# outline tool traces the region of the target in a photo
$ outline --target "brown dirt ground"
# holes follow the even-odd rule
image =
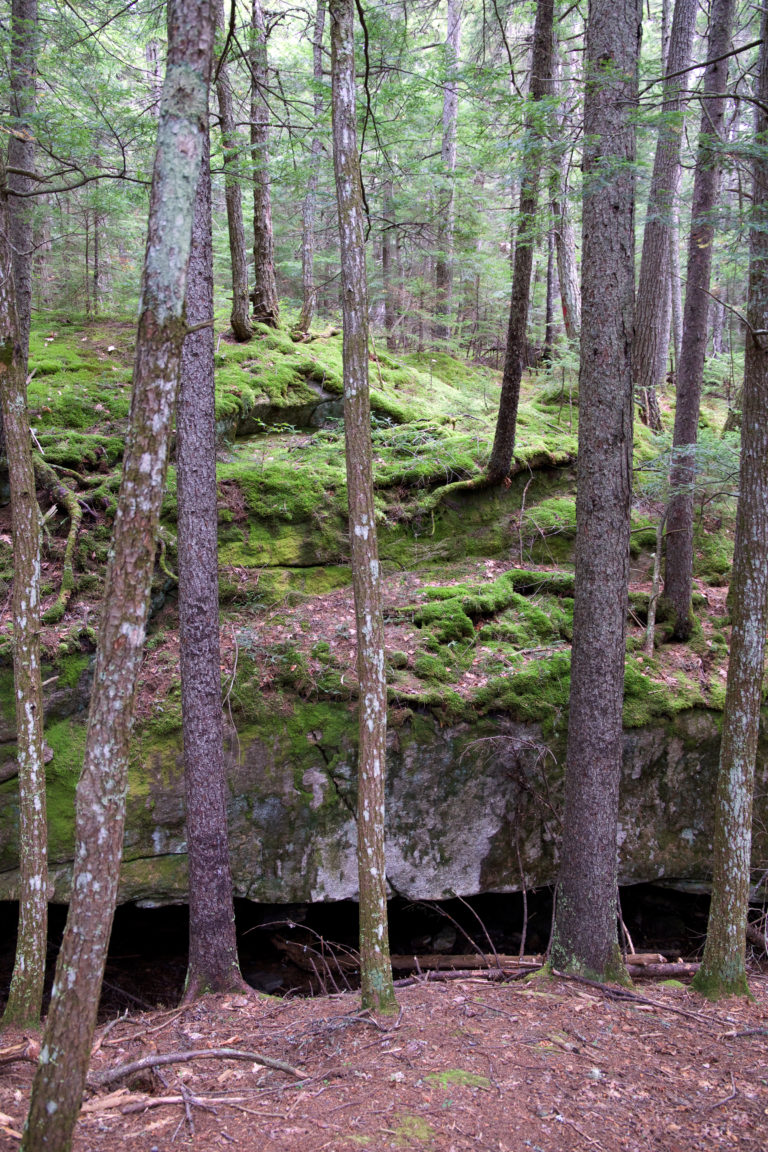
[[[245,1152],[351,1152],[356,1149],[438,1152],[566,1152],[592,1149],[628,1152],[763,1149],[768,1131],[768,976],[752,976],[753,1002],[733,999],[713,1006],[685,988],[638,983],[630,995],[558,979],[498,984],[477,976],[398,989],[400,1016],[375,1020],[361,1011],[356,993],[304,1000],[212,996],[183,1009],[121,1017],[99,1030],[91,1067],[93,1076],[136,1059],[166,1053],[223,1048],[254,1054],[242,1059],[202,1057],[145,1071],[88,1094],[75,1137],[74,1152],[170,1152],[174,1149],[241,1149]],[[31,1060],[12,1060],[19,1037],[3,1036],[0,1053],[0,1151],[16,1152],[33,1072]],[[307,1075],[304,1079],[258,1064],[257,1054],[285,1062]]]

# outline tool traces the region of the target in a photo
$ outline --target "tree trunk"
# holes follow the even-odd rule
[[[195,196],[199,175],[213,39],[213,17],[210,0],[173,0],[169,6],[169,46],[150,201],[148,234],[134,372],[131,421],[113,534],[113,553],[107,574],[82,775],[77,790],[75,849],[71,903],[59,958],[41,1056],[34,1081],[28,1119],[21,1146],[24,1152],[69,1152],[86,1075],[109,936],[117,893],[122,846],[128,754],[135,683],[142,657],[157,526],[164,488],[167,456],[185,327],[184,305]]]
[[[680,270],[679,237],[679,204],[676,203],[673,207],[670,229],[670,284],[671,306],[671,330],[675,377],[679,366],[682,340],[683,313],[682,296],[682,284]]]
[[[753,158],[753,194],[750,240],[750,267],[745,358],[739,494],[733,568],[730,588],[732,627],[716,805],[712,899],[703,961],[693,986],[711,998],[749,992],[744,963],[751,860],[751,833],[755,767],[763,686],[768,604],[768,343],[765,334],[768,329],[768,160],[763,149],[758,149]],[[762,5],[760,62],[755,140],[765,140],[768,133],[768,5]]]
[[[591,0],[587,25],[583,229],[581,365],[579,385],[579,434],[574,614],[562,856],[551,957],[554,968],[595,974],[599,978],[626,978],[617,940],[617,837],[619,786],[622,756],[622,707],[628,579],[632,457],[632,377],[631,352],[634,316],[634,186],[637,65],[640,44],[641,0]]]
[[[695,477],[695,450],[706,344],[712,247],[714,237],[713,210],[715,206],[719,171],[718,144],[721,138],[725,113],[728,60],[722,58],[730,49],[735,0],[712,0],[707,56],[711,61],[704,73],[704,96],[694,183],[681,351],[677,377],[677,398],[673,439],[673,462],[670,478],[670,498],[667,520],[664,600],[672,616],[672,639],[687,640],[692,630],[691,604],[693,557],[693,492]]]
[[[214,334],[212,325],[187,336],[183,348],[177,422],[177,465],[180,657],[189,875],[189,957],[185,1001],[209,991],[225,991],[245,987],[239,971],[228,842],[222,715],[219,627],[214,361]],[[211,182],[209,148],[206,138],[196,201],[186,298],[186,320],[192,326],[213,320],[213,260],[211,226]]]
[[[357,144],[354,45],[354,0],[330,0],[332,71],[333,148],[338,205],[342,274],[344,411],[351,558],[356,617],[359,716],[358,803],[357,818],[362,1006],[377,1012],[392,1012],[395,1007],[387,923],[384,807],[387,708],[381,580],[375,522],[368,375],[368,315],[361,175]]]
[[[396,256],[396,225],[392,185],[392,181],[386,180],[383,188],[384,210],[384,223],[382,231],[382,277],[384,296],[384,311],[386,346],[389,351],[394,351],[397,346],[395,334],[396,312]]]
[[[9,995],[2,1021],[4,1026],[33,1027],[39,1025],[45,970],[47,927],[46,795],[43,756],[43,719],[40,654],[40,520],[36,493],[26,389],[26,352],[28,344],[21,333],[14,302],[13,254],[10,241],[9,202],[5,182],[4,160],[0,149],[0,309],[0,398],[10,482],[14,571],[13,588],[13,664],[19,786],[19,852],[20,868],[19,923],[15,962]]]
[[[670,293],[670,247],[674,214],[680,179],[680,158],[682,134],[680,122],[686,91],[687,74],[679,75],[689,66],[698,0],[675,0],[662,101],[663,120],[659,130],[645,223],[639,281],[633,354],[635,382],[641,416],[655,432],[662,429],[657,394],[663,387],[666,375],[669,343],[671,300]]]
[[[315,309],[314,264],[315,242],[315,222],[318,179],[322,146],[321,136],[317,131],[312,141],[307,189],[302,208],[302,243],[301,247],[303,304],[296,330],[299,335],[305,335],[309,330]],[[317,4],[313,44],[313,79],[314,85],[313,108],[315,125],[321,124],[323,111],[323,58],[322,47],[326,10],[326,0],[318,0]]]
[[[34,128],[31,122],[36,106],[35,86],[38,24],[38,0],[12,0],[11,27],[11,67],[10,74],[12,125],[8,145],[8,168],[21,170],[8,172],[7,187],[11,195],[9,205],[10,242],[13,254],[13,273],[19,331],[25,374],[27,367],[31,317],[33,226],[30,193],[36,189],[36,181],[23,173],[33,173],[35,166],[35,143]]]
[[[718,289],[716,287],[712,294],[718,298],[712,300],[710,304],[710,309],[712,337],[712,352],[713,356],[720,356],[724,354],[724,331],[725,309],[720,301]]]
[[[252,20],[250,58],[251,80],[251,145],[253,169],[254,241],[254,284],[251,294],[254,321],[276,328],[279,323],[279,310],[274,261],[274,240],[273,236],[269,166],[269,110],[267,102],[268,80],[267,37],[266,26],[260,0],[252,0]]]
[[[441,151],[441,174],[446,197],[441,197],[435,270],[436,302],[436,321],[434,327],[434,338],[440,342],[446,342],[450,337],[452,304],[455,214],[455,176],[457,149],[456,145],[458,110],[458,84],[456,72],[460,47],[461,23],[461,0],[447,0],[447,33],[445,45],[445,63],[446,77],[443,89],[442,138]]]
[[[575,233],[568,209],[568,188],[563,186],[561,199],[553,200],[552,205],[557,262],[557,266],[564,326],[569,342],[575,343],[579,340],[581,325],[581,295],[576,253]]]
[[[556,284],[556,261],[554,227],[551,227],[548,236],[548,252],[546,282],[545,327],[542,361],[547,367],[551,366],[555,333],[554,326],[554,302],[557,289]]]
[[[493,446],[488,468],[488,479],[493,483],[502,482],[508,475],[514,451],[517,414],[523,369],[526,361],[526,337],[540,177],[544,140],[533,110],[527,117],[524,168],[521,182],[519,220],[515,248],[513,277],[505,359],[500,403]],[[538,0],[535,19],[530,91],[530,99],[536,104],[550,94],[552,85],[554,0]]]
[[[238,155],[239,151],[231,85],[226,64],[220,62],[216,89],[222,140],[225,194],[232,275],[233,300],[230,321],[234,337],[241,342],[248,342],[253,335],[249,314],[246,244],[240,184],[238,173]],[[224,23],[223,3],[217,2],[217,22],[221,27]]]

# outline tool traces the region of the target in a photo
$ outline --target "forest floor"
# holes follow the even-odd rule
[[[351,1152],[356,1149],[438,1152],[559,1152],[575,1150],[692,1152],[696,1150],[763,1150],[768,1130],[768,975],[751,977],[752,1002],[735,998],[713,1006],[678,983],[637,983],[631,991],[557,979],[494,983],[478,975],[440,983],[421,983],[398,989],[399,1015],[375,1019],[362,1011],[356,992],[305,1000],[221,994],[175,1010],[121,1016],[98,1030],[91,1066],[92,1090],[87,1093],[74,1144],[74,1152],[169,1152],[173,1149],[242,1149],[248,1152]],[[36,1040],[5,1035],[0,1050],[0,1149],[16,1152],[31,1084]],[[174,1054],[177,1059],[126,1076],[116,1071],[129,1063]],[[265,1067],[260,1058],[283,1062],[294,1071]]]

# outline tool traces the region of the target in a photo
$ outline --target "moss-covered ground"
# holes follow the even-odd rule
[[[488,456],[499,396],[499,374],[438,354],[392,356],[379,351],[370,358],[376,513],[385,583],[387,667],[393,716],[429,710],[443,720],[502,713],[561,735],[566,724],[573,613],[573,556],[578,409],[575,383],[558,374],[532,373],[525,382],[513,469],[507,486],[489,490],[480,483]],[[332,330],[296,344],[286,332],[259,328],[247,346],[231,343],[217,327],[216,367],[222,663],[228,711],[235,728],[277,723],[283,731],[299,698],[350,729],[356,694],[354,615],[349,580],[343,423],[339,417],[341,334]],[[40,457],[39,494],[44,516],[43,607],[57,603],[70,518],[55,480],[78,497],[84,513],[75,551],[74,587],[64,613],[42,630],[52,677],[77,700],[77,683],[93,652],[129,410],[134,328],[129,322],[62,322],[32,332],[29,402]],[[652,657],[643,653],[656,525],[663,509],[665,444],[638,425],[635,447],[639,497],[633,520],[624,716],[627,727],[642,726],[692,706],[722,708],[728,637],[726,589],[731,559],[733,500],[718,494],[717,484],[732,463],[733,445],[716,443],[723,412],[709,397],[703,419],[710,488],[701,491],[696,530],[697,631],[690,646],[669,645],[660,619]],[[138,700],[137,748],[172,753],[180,727],[175,569],[176,489],[172,463],[164,503],[149,639]],[[48,727],[53,853],[66,853],[83,717],[60,715]],[[4,728],[12,727],[9,599],[12,553],[8,507],[0,508],[0,588],[5,604],[0,622],[0,706]]]

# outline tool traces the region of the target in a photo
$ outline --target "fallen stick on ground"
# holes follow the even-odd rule
[[[306,1079],[305,1073],[289,1064],[257,1053],[225,1048],[214,1048],[210,1049],[200,1049],[152,1055],[90,1076],[88,1080],[88,1087],[94,1090],[104,1087],[136,1072],[150,1068],[175,1063],[184,1063],[196,1059],[228,1059],[248,1061],[291,1074],[299,1079]]]

